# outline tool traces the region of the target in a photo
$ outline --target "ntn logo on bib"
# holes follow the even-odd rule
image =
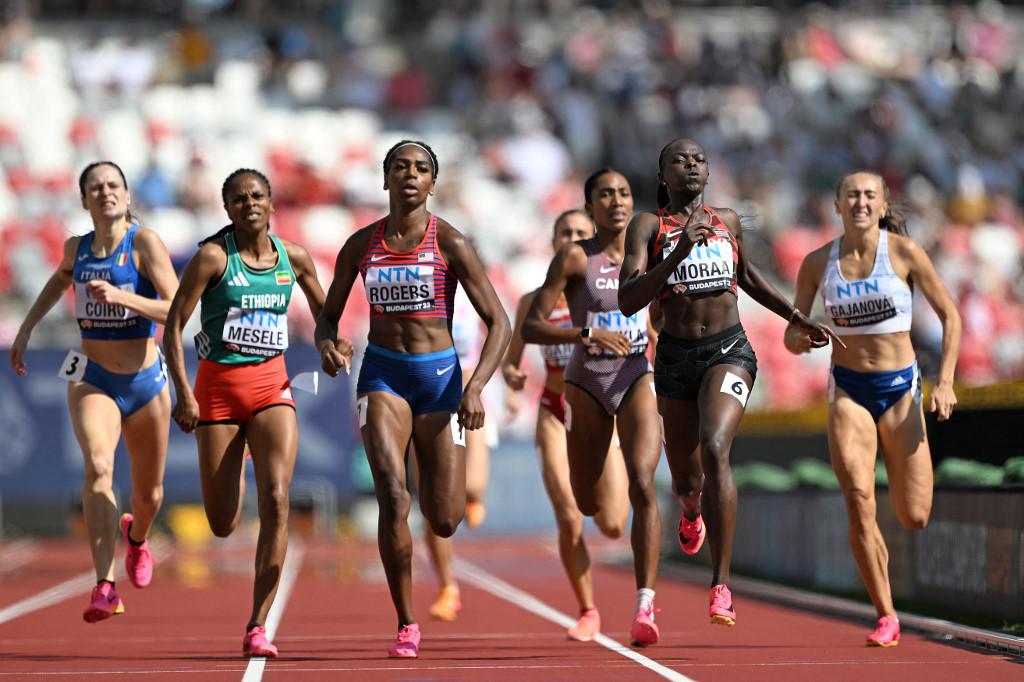
[[[389,313],[433,310],[435,300],[434,267],[430,265],[395,265],[371,267],[366,268],[364,286],[369,304],[379,312]]]

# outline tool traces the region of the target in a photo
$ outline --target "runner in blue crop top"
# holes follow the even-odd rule
[[[895,646],[899,640],[899,624],[895,614],[884,556],[887,551],[875,517],[875,465],[879,440],[887,469],[891,499],[898,518],[910,530],[926,525],[932,504],[932,464],[923,418],[918,368],[910,338],[911,284],[924,295],[943,323],[943,341],[938,380],[930,398],[930,408],[940,420],[948,419],[956,403],[953,381],[962,324],[957,309],[924,251],[906,236],[905,228],[889,210],[888,190],[882,178],[871,171],[846,174],[837,187],[835,207],[843,222],[844,235],[807,255],[798,274],[795,306],[807,315],[820,288],[825,310],[846,345],[832,344],[828,432],[832,463],[843,492],[850,517],[851,544],[857,564],[880,620],[868,639],[869,646]],[[785,335],[786,348],[795,353],[808,352],[814,343],[806,333],[790,324]]]
[[[135,225],[129,210],[130,196],[122,170],[109,161],[89,164],[79,178],[82,206],[90,212],[94,230],[85,236],[68,238],[60,264],[29,311],[10,350],[10,364],[20,376],[28,373],[23,357],[34,327],[73,284],[76,316],[82,335],[81,353],[72,350],[59,373],[68,383],[68,401],[74,430],[84,457],[83,508],[98,582],[83,616],[87,622],[96,622],[125,611],[114,585],[114,546],[119,526],[111,479],[118,437],[123,433],[132,467],[131,513],[122,515],[119,532],[127,541],[126,570],[135,587],[144,587],[151,579],[154,561],[145,538],[162,501],[162,484],[169,426],[170,404],[164,366],[153,339],[154,327],[164,322],[178,283],[167,252],[156,232]]]

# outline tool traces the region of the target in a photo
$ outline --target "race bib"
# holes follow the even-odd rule
[[[730,289],[734,278],[734,255],[731,240],[713,237],[706,245],[695,244],[691,251],[669,276],[666,284],[677,294],[704,293]],[[662,259],[666,258],[677,246],[679,240],[674,240],[663,246]]]
[[[645,353],[648,343],[648,311],[646,307],[631,316],[627,316],[617,310],[600,312],[588,311],[586,326],[625,335],[631,341],[631,348],[630,355],[637,355]],[[588,353],[594,349],[603,354],[607,354],[595,344],[588,346]]]
[[[434,270],[433,265],[397,265],[395,266],[368,267],[365,276],[364,287],[369,305],[373,311],[379,314],[394,313],[403,313],[433,310],[435,305]]]
[[[83,379],[88,360],[87,356],[78,351],[70,350],[64,360],[58,372],[59,378],[70,383],[75,383],[79,382]]]
[[[92,291],[87,282],[76,282],[74,283],[75,313],[80,325],[84,329],[115,329],[124,328],[135,324],[136,312],[124,306],[101,302],[95,299]],[[131,282],[113,286],[129,293],[135,293],[135,287]]]
[[[231,351],[245,355],[265,357],[274,357],[284,352],[288,347],[288,326],[286,314],[265,310],[254,310],[231,307],[227,313],[222,334],[222,343]]]

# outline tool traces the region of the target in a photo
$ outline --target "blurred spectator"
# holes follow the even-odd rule
[[[986,0],[975,7],[871,2],[850,11],[837,4],[780,3],[782,9],[682,7],[677,3],[618,3],[578,0],[543,3],[248,3],[190,2],[192,22],[173,33],[141,10],[105,28],[101,38],[67,40],[69,4],[57,23],[24,10],[49,4],[5,3],[0,18],[0,57],[11,63],[0,80],[0,260],[0,333],[35,293],[31,272],[54,258],[52,231],[33,222],[48,215],[67,233],[77,230],[77,190],[66,183],[89,161],[110,155],[123,162],[138,199],[181,221],[184,209],[198,234],[212,233],[223,221],[218,180],[242,165],[266,169],[274,186],[275,231],[313,246],[324,278],[345,235],[387,212],[378,158],[395,139],[415,132],[440,151],[439,202],[478,240],[505,303],[538,285],[547,264],[546,237],[555,214],[581,201],[580,180],[599,166],[612,165],[630,177],[640,210],[653,205],[658,149],[675,136],[697,138],[714,160],[707,202],[739,207],[752,260],[790,288],[804,254],[839,234],[833,206],[836,180],[854,167],[882,172],[908,219],[913,236],[930,254],[946,286],[958,297],[965,324],[960,380],[981,383],[1024,378],[1024,223],[1019,206],[1024,200],[1024,10]],[[824,384],[792,381],[820,360],[774,353],[782,331],[760,308],[747,306],[743,318],[760,358],[758,407],[795,407],[822,399]],[[912,331],[927,375],[937,350],[936,320],[922,311]],[[38,141],[61,139],[70,144],[61,157]],[[50,317],[54,340],[66,322]],[[345,319],[360,325],[355,307]]]

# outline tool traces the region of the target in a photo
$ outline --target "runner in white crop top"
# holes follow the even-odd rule
[[[889,231],[880,230],[872,269],[868,276],[860,279],[845,277],[838,264],[842,238],[834,239],[829,250],[828,261],[819,285],[825,312],[834,326],[836,333],[842,336],[861,334],[882,334],[898,332],[907,332],[911,329],[912,313],[912,291],[905,278],[898,275],[892,265],[889,253]]]
[[[881,442],[890,484],[890,496],[898,519],[909,529],[920,529],[927,523],[932,501],[933,473],[922,408],[915,355],[909,333],[911,317],[911,282],[927,299],[943,323],[943,342],[939,375],[929,405],[940,421],[949,418],[956,401],[952,386],[961,328],[958,312],[923,249],[901,234],[902,226],[889,211],[887,190],[882,177],[870,172],[855,172],[844,177],[837,188],[835,207],[843,222],[844,235],[808,254],[800,268],[794,305],[808,315],[820,287],[825,309],[845,345],[833,344],[828,430],[831,460],[850,514],[851,545],[861,575],[880,619],[866,642],[872,646],[895,646],[899,640],[899,623],[896,617],[887,573],[885,545],[875,517],[874,478],[877,444]],[[793,353],[808,352],[816,343],[791,323],[785,334],[786,347]]]

